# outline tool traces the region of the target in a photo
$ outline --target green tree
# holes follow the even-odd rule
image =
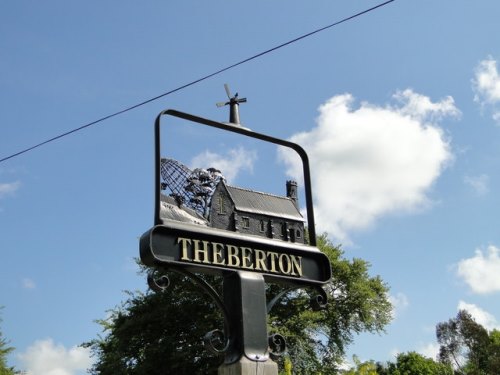
[[[398,353],[394,370],[390,375],[453,375],[453,371],[452,367],[446,364],[439,363],[416,352]]]
[[[343,371],[342,374],[345,375],[378,375],[377,368],[377,364],[373,361],[371,361],[361,362],[357,356],[353,356],[353,359],[355,366],[348,370]]]
[[[222,360],[204,349],[201,340],[205,333],[216,328],[222,328],[222,318],[214,303],[200,291],[198,287],[184,277],[174,273],[169,275],[171,283],[169,289],[162,293],[129,293],[127,301],[110,312],[110,318],[100,321],[105,335],[83,345],[91,348],[96,359],[90,374],[115,375],[190,373],[214,374]],[[269,331],[286,336],[289,357],[295,374],[334,374],[344,355],[346,347],[352,342],[354,334],[365,331],[372,332],[381,332],[390,320],[392,306],[388,300],[388,286],[378,277],[372,277],[368,274],[369,264],[361,259],[346,260],[340,248],[334,247],[325,235],[318,238],[318,246],[328,257],[331,263],[334,277],[324,288],[330,299],[326,309],[314,312],[310,307],[310,298],[303,290],[296,290],[284,294],[271,311],[269,318]],[[269,285],[268,290],[268,300],[287,289],[283,286]],[[221,285],[220,277],[200,275],[214,285]],[[280,359],[280,368],[284,370],[284,359]]]
[[[208,331],[221,327],[221,316],[211,300],[199,292],[199,287],[180,275],[174,273],[169,274],[170,284],[169,289],[163,293],[148,292],[144,294],[139,292],[134,293],[128,292],[128,299],[120,306],[112,310],[108,318],[100,321],[106,335],[82,345],[91,348],[97,360],[91,370],[91,374],[113,375],[166,374],[207,374],[214,373],[220,364],[220,359],[205,350],[201,339]]]
[[[390,321],[392,307],[388,299],[388,287],[378,276],[372,277],[368,274],[369,263],[361,259],[349,260],[345,258],[342,250],[331,243],[325,234],[317,238],[318,248],[329,257],[332,268],[333,279],[324,288],[329,298],[329,302],[325,309],[318,312],[312,311],[309,307],[309,298],[303,293],[291,293],[285,298],[270,312],[271,330],[275,327],[277,331],[287,338],[288,349],[293,363],[295,374],[311,374],[320,372],[324,375],[338,373],[338,365],[342,363],[347,346],[352,343],[354,334],[362,332],[382,332],[386,324]]]
[[[345,375],[453,375],[453,370],[451,366],[437,362],[418,353],[415,352],[399,353],[395,363],[391,362],[384,364],[372,361],[360,362],[356,357],[354,360],[356,366],[347,371],[342,372]]]
[[[489,333],[489,339],[490,341],[489,352],[488,369],[489,373],[493,373],[499,369],[500,369],[500,331],[495,329]]]
[[[278,374],[281,375],[292,375],[292,371],[293,367],[292,363],[289,357],[287,356],[285,356],[283,360],[283,370]]]
[[[451,318],[449,321],[438,323],[436,327],[436,334],[438,342],[440,345],[439,357],[441,362],[453,365],[458,374],[469,374],[473,375],[490,374],[492,375],[497,374],[500,367],[500,331],[494,330],[490,333],[473,319],[470,313],[465,310],[460,310],[455,318]]]
[[[7,355],[15,349],[11,347],[8,344],[7,340],[3,337],[2,331],[0,329],[0,375],[12,375],[15,373],[13,367],[8,367],[7,362]],[[0,321],[1,323],[1,318]]]

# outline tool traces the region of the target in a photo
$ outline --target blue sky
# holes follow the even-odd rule
[[[500,47],[499,2],[491,0],[395,1],[387,6],[262,57],[193,86],[22,155],[0,163],[0,305],[4,305],[2,331],[16,349],[9,361],[32,375],[53,373],[68,375],[83,374],[90,361],[86,351],[76,346],[101,332],[94,321],[125,299],[124,290],[146,290],[146,280],[138,275],[133,259],[138,256],[138,237],[153,224],[153,120],[162,109],[171,108],[226,122],[227,108],[219,109],[214,104],[225,99],[224,82],[249,100],[241,108],[242,122],[253,130],[300,142],[309,152],[312,166],[317,227],[343,246],[346,257],[362,257],[371,263],[371,274],[381,276],[390,286],[395,318],[384,335],[359,335],[348,352],[364,359],[389,360],[399,351],[417,350],[429,356],[436,353],[435,326],[465,307],[489,330],[500,326],[500,238],[498,222],[500,175]],[[161,2],[97,2],[29,1],[1,2],[0,14],[0,158],[170,90],[301,35],[378,4],[374,1],[260,1],[252,2]],[[286,178],[298,178],[296,163],[287,153],[173,124],[168,152],[188,164],[206,162],[223,166],[234,184],[282,194]]]

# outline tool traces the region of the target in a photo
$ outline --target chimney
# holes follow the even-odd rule
[[[292,200],[295,206],[299,209],[298,196],[298,186],[297,182],[292,180],[288,180],[286,183],[286,196]]]

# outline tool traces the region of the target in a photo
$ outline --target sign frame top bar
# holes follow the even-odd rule
[[[161,224],[160,215],[160,204],[161,186],[160,163],[161,158],[160,141],[160,128],[162,116],[172,116],[193,122],[228,131],[289,148],[293,149],[301,158],[303,167],[304,187],[307,215],[307,222],[309,238],[309,245],[316,246],[316,235],[312,193],[311,182],[311,178],[308,155],[304,149],[298,144],[264,134],[255,132],[246,128],[215,121],[207,119],[183,112],[171,109],[167,109],[159,113],[155,121],[155,217],[154,219],[155,225]]]

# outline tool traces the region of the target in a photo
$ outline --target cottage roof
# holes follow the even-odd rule
[[[232,186],[226,185],[227,190],[237,210],[244,212],[284,218],[299,221],[304,221],[303,217],[291,199],[287,197],[273,195]]]
[[[161,194],[160,215],[161,220],[171,220],[178,221],[207,226],[208,224],[206,219],[201,216],[198,212],[185,206],[179,206],[175,199],[172,197]]]

